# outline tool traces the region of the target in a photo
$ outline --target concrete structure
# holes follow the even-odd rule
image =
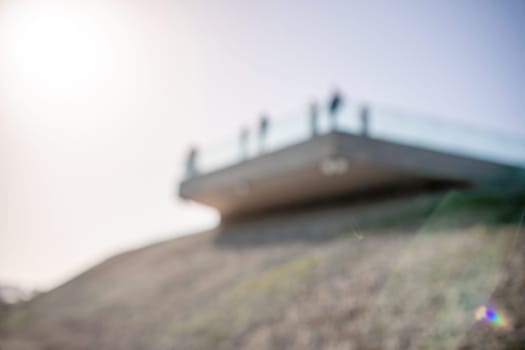
[[[224,218],[233,217],[297,204],[329,199],[338,196],[357,196],[368,192],[386,190],[401,186],[414,186],[425,182],[444,181],[451,184],[475,186],[487,183],[501,183],[513,179],[520,168],[512,166],[418,146],[414,146],[342,132],[332,132],[322,135],[318,135],[291,146],[216,170],[186,179],[180,185],[179,193],[182,198],[188,199],[217,208]]]

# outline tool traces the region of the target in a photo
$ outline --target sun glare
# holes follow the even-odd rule
[[[108,65],[111,61],[112,48],[105,34],[100,16],[93,15],[93,11],[81,11],[77,8],[45,6],[37,3],[31,5],[22,2],[13,4],[8,9],[4,32],[6,36],[6,53],[11,74],[28,86],[46,94],[65,95],[94,87],[98,79],[107,74]]]

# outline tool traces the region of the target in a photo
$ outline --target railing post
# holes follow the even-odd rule
[[[240,155],[241,161],[247,159],[248,157],[248,150],[249,132],[247,128],[242,128],[240,134],[239,144],[240,148]]]
[[[318,131],[318,122],[319,110],[318,106],[316,102],[312,102],[310,106],[310,116],[309,114],[310,120],[310,124],[311,136],[313,137],[317,135]]]
[[[369,136],[369,109],[368,105],[364,104],[361,109],[360,111],[361,127],[361,135],[367,137]]]

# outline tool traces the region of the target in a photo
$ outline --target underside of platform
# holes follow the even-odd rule
[[[503,182],[512,177],[516,169],[502,164],[410,146],[344,133],[336,132],[318,136],[306,141],[271,153],[262,155],[213,172],[192,177],[182,182],[179,191],[180,196],[218,209],[223,217],[232,217],[272,209],[344,196],[364,196],[368,193],[402,187],[420,186],[424,183],[438,182],[464,186],[475,186],[486,183]]]

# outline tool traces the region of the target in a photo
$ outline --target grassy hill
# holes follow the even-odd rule
[[[62,286],[0,315],[0,349],[239,349],[525,349],[525,241],[520,222],[525,206],[525,196],[496,193],[451,193],[383,202],[315,209],[232,224],[210,231],[171,240],[112,257]],[[507,319],[507,327],[499,327],[474,320],[475,309],[488,302]]]

